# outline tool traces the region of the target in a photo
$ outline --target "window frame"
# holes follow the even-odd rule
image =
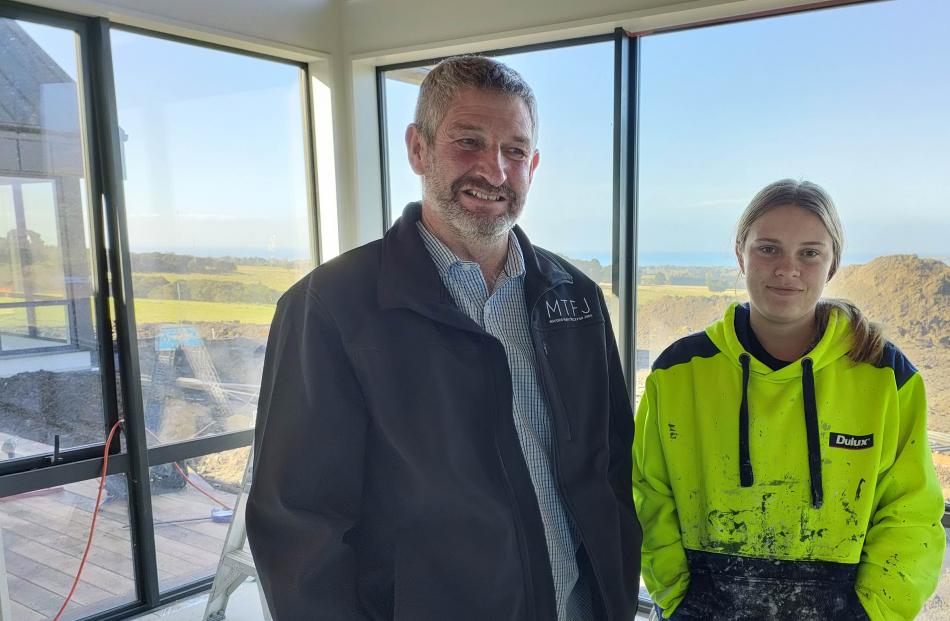
[[[0,483],[3,497],[98,478],[101,472],[106,433],[119,418],[121,402],[125,411],[125,452],[118,434],[109,448],[108,474],[125,474],[128,485],[128,506],[136,593],[133,601],[86,617],[82,621],[110,621],[142,614],[210,588],[214,575],[164,590],[160,589],[153,527],[149,467],[251,446],[255,436],[252,428],[148,447],[146,439],[143,396],[138,360],[138,347],[129,243],[125,209],[121,151],[110,38],[113,29],[292,66],[300,70],[301,119],[311,260],[313,266],[321,264],[320,223],[316,173],[316,135],[313,114],[313,74],[307,62],[112,22],[105,17],[86,17],[66,12],[0,0],[0,19],[20,20],[73,31],[78,37],[77,55],[79,100],[86,176],[94,293],[92,303],[95,309],[104,420],[103,439],[98,443],[62,450],[57,454],[34,455],[0,463]]]
[[[636,81],[636,61],[639,43],[620,27],[610,32],[541,43],[488,49],[474,53],[484,56],[493,57],[558,49],[608,42],[614,42],[614,64],[613,195],[613,216],[611,224],[611,250],[613,258],[612,287],[619,300],[619,325],[614,327],[617,336],[619,352],[629,390],[633,376],[625,370],[632,369],[634,350],[633,346],[635,297],[636,249],[635,225],[636,219],[636,97],[630,98],[625,86]],[[433,65],[450,56],[442,55],[419,60],[378,65],[374,68],[377,97],[378,149],[379,154],[383,233],[393,224],[389,181],[391,156],[387,145],[388,127],[386,115],[386,72]]]
[[[475,53],[491,57],[613,40],[615,44],[614,73],[614,215],[612,223],[613,255],[613,288],[620,301],[620,325],[615,327],[629,395],[633,406],[635,374],[636,288],[638,225],[638,137],[640,85],[639,81],[640,41],[645,36],[727,25],[748,21],[874,2],[879,0],[828,0],[808,5],[760,11],[744,15],[631,33],[619,26],[611,33],[559,40],[536,44],[497,48]],[[415,68],[434,64],[451,55],[442,55],[423,60],[379,65],[375,66],[380,175],[384,233],[392,224],[389,176],[390,156],[387,143],[386,96],[385,72],[398,69]],[[641,594],[638,613],[647,615],[652,608],[652,601]],[[950,537],[950,500],[946,500],[942,523]]]

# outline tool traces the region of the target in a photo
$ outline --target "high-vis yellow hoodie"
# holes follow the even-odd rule
[[[945,506],[927,442],[925,388],[915,368],[896,347],[888,343],[880,364],[854,363],[846,355],[851,346],[851,328],[846,318],[834,310],[821,340],[803,358],[775,371],[749,354],[736,333],[737,304],[704,332],[678,340],[656,360],[637,412],[634,451],[634,497],[644,533],[642,571],[644,581],[665,618],[724,618],[716,607],[746,609],[747,617],[788,618],[828,618],[913,619],[935,588],[944,552],[945,533],[940,521]]]

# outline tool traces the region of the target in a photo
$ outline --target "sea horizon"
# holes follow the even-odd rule
[[[299,248],[278,248],[246,247],[190,248],[170,247],[156,247],[136,248],[133,252],[137,254],[155,252],[210,258],[220,258],[224,257],[290,261],[310,261],[310,256],[300,254]],[[720,252],[647,252],[638,254],[637,261],[638,267],[735,267],[735,257],[729,254]],[[915,254],[922,258],[936,259],[950,264],[950,256],[931,254],[894,252],[890,253],[844,253],[842,265],[866,263],[878,257],[899,254]],[[596,259],[604,268],[612,264],[612,257],[609,253],[585,251],[576,251],[572,253],[558,253],[570,259],[591,261]]]

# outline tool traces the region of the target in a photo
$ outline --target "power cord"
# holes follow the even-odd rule
[[[95,530],[97,518],[100,507],[103,490],[105,485],[109,456],[109,449],[115,434],[119,429],[123,421],[121,418],[115,423],[111,429],[105,444],[101,477],[88,537],[84,552],[77,572],[71,588],[66,598],[61,607],[53,619],[53,621],[59,621],[68,604],[73,596],[77,587],[89,553]]]
[[[103,457],[103,463],[101,476],[88,537],[84,552],[81,561],[70,590],[58,612],[52,621],[59,621],[68,604],[71,600],[74,594],[85,566],[92,542],[95,530],[98,515],[101,505],[102,494],[105,486],[109,457],[109,450],[116,432],[118,431],[124,421],[121,419],[115,423],[111,429],[106,442]],[[178,464],[174,462],[174,467],[189,485],[225,509],[230,509],[231,505],[225,503],[203,490],[193,482],[187,474]]]
[[[183,478],[185,482],[199,492],[207,497],[211,500],[225,509],[231,509],[232,505],[228,504],[213,496],[199,487],[192,481],[187,473],[181,468],[177,462],[173,462],[173,465],[179,474]],[[161,441],[162,439],[158,434],[146,428],[146,433],[157,440]]]

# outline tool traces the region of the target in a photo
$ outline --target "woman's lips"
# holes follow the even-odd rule
[[[802,293],[803,289],[784,287],[771,286],[767,286],[767,289],[774,293],[778,295],[785,296],[793,296]]]

